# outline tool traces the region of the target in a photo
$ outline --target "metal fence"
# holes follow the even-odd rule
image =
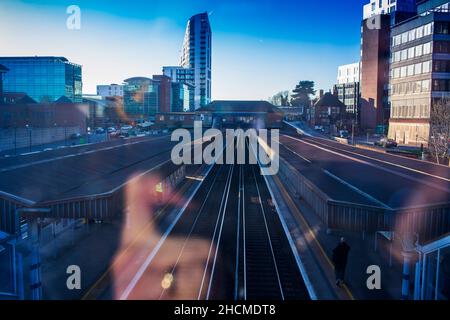
[[[81,219],[110,220],[121,217],[126,207],[126,199],[124,199],[124,186],[110,193],[85,197],[54,201],[47,203],[40,203],[34,206],[30,206],[11,199],[4,195],[0,195],[0,230],[12,234],[16,234],[20,233],[21,220],[26,219],[31,219],[39,217],[43,218],[66,219]],[[178,184],[182,182],[185,178],[185,166],[176,166],[170,162],[160,167],[160,172],[165,172],[166,177],[160,183],[160,201],[165,202],[170,196]],[[40,208],[46,210],[28,210]],[[157,187],[155,184],[155,191]]]
[[[306,178],[284,159],[280,159],[280,169],[279,174],[281,179],[290,191],[305,201],[321,219],[328,229],[332,229],[345,230],[359,232],[365,232],[390,231],[411,232],[419,235],[420,241],[425,241],[433,239],[446,233],[450,232],[450,203],[446,203],[434,205],[418,207],[402,208],[392,210],[380,207],[363,205],[349,202],[337,201],[329,197],[323,192],[311,181]]]

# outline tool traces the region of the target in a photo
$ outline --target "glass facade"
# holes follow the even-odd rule
[[[334,91],[337,95],[339,100],[346,105],[346,112],[353,115],[353,119],[358,120],[360,96],[359,82],[340,84],[335,85]]]
[[[154,118],[156,113],[158,112],[159,100],[159,87],[158,82],[148,78],[142,78],[132,78],[125,80],[124,93],[124,110],[127,115],[135,119],[141,119]]]
[[[180,83],[184,85],[184,94],[188,96],[188,98],[184,97],[183,106],[184,111],[195,111],[195,70],[191,68],[175,67],[167,66],[163,68],[163,74],[171,78],[173,83]],[[177,109],[181,108],[177,105],[174,106]],[[173,96],[175,97],[178,96],[178,93]],[[177,97],[173,99],[178,99]]]
[[[211,63],[212,59],[212,34],[207,12],[193,16],[189,21],[186,30],[183,48],[182,47],[181,66],[185,68],[190,68],[194,69],[195,93],[195,110],[210,103],[211,101],[211,73],[212,67]]]
[[[179,83],[173,82],[172,85],[172,97],[171,112],[189,112],[190,110],[190,104],[191,92],[193,88],[194,87],[183,83]]]
[[[0,63],[10,70],[4,76],[4,83],[3,88],[5,93],[25,93],[37,102],[42,103],[48,102],[50,103],[54,102],[64,96],[75,103],[82,103],[82,66],[71,63],[65,58],[61,57],[0,57]]]

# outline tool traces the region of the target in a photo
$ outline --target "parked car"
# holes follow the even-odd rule
[[[375,142],[375,145],[385,148],[396,148],[398,145],[396,141],[392,139],[389,139],[385,137],[383,139],[382,137],[379,141]]]
[[[70,135],[70,139],[72,140],[79,139],[83,136],[79,133],[74,133]]]
[[[110,138],[118,138],[120,136],[120,132],[119,131],[115,131],[110,133]]]
[[[107,132],[111,134],[112,133],[116,132],[117,131],[116,128],[112,127],[109,127],[107,130]]]
[[[123,126],[119,129],[124,132],[132,130],[134,128],[130,125],[126,125],[124,126]]]
[[[95,134],[104,134],[105,133],[105,129],[103,128],[96,128],[95,132],[97,133]]]
[[[340,130],[339,133],[339,137],[345,139],[347,139],[349,136],[349,132],[346,130]]]

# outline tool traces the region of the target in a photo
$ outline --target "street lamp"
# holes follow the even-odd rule
[[[67,146],[67,120],[64,120],[64,128],[65,142],[65,146]]]
[[[17,123],[14,123],[14,154],[17,155]]]
[[[27,122],[26,127],[29,134],[29,152],[31,152],[32,146],[32,141],[31,128],[29,124]]]

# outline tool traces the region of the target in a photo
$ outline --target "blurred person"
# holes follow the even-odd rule
[[[335,269],[336,285],[340,286],[344,283],[345,271],[347,263],[349,251],[350,251],[350,247],[346,242],[343,236],[340,240],[339,244],[333,249],[333,253],[332,258],[334,265]]]
[[[210,261],[209,252],[214,249],[210,241],[195,236],[172,236],[170,232],[165,240],[159,230],[156,222],[160,213],[158,209],[161,204],[158,195],[153,191],[160,180],[155,177],[144,176],[133,179],[128,185],[125,192],[126,204],[125,221],[122,233],[121,244],[113,262],[114,288],[114,298],[122,300],[188,300],[205,299],[210,276]],[[169,203],[181,203],[185,200],[175,194]]]

